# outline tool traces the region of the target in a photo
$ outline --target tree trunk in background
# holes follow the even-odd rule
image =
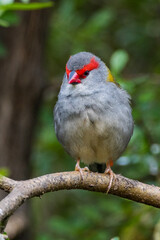
[[[7,167],[10,171],[10,177],[14,179],[27,179],[30,175],[30,159],[31,147],[33,132],[37,117],[37,112],[40,104],[41,94],[45,84],[43,66],[46,29],[49,21],[49,10],[36,10],[38,11],[23,12],[21,18],[20,24],[16,27],[5,28],[0,28],[0,32],[1,40],[6,47],[8,52],[6,57],[0,60],[0,167]],[[24,216],[27,216],[27,205],[19,213],[22,218],[19,219],[19,223],[17,222],[16,226],[20,226],[20,222],[26,221]],[[8,223],[8,232],[14,231],[14,227],[10,228]],[[21,237],[15,239],[32,239],[27,237],[23,238]],[[4,194],[0,191],[0,200]],[[12,224],[16,223],[15,219]],[[11,218],[16,217],[16,214]]]

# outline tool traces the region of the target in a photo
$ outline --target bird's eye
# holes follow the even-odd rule
[[[89,71],[88,70],[84,72],[84,76],[88,76],[89,75]]]

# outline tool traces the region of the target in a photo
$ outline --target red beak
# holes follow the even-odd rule
[[[73,85],[81,83],[81,81],[78,74],[74,71],[72,71],[71,73],[70,71],[68,83],[70,84],[74,84]]]

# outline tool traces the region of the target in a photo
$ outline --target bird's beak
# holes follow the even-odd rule
[[[69,84],[73,84],[73,85],[81,83],[81,81],[78,74],[74,71],[72,71],[71,73],[70,71],[68,82]]]

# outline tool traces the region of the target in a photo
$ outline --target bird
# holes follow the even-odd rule
[[[101,59],[95,55],[89,52],[81,52],[71,55],[66,65],[66,70],[64,75],[57,102],[54,109],[54,121],[55,131],[57,138],[69,155],[76,160],[75,170],[79,172],[83,180],[83,171],[97,172],[110,175],[110,180],[107,192],[110,190],[113,179],[115,175],[111,168],[113,164],[122,154],[125,150],[133,133],[134,124],[132,116],[132,110],[130,105],[131,97],[114,79],[109,69]],[[80,168],[80,161],[87,165],[85,168]]]

